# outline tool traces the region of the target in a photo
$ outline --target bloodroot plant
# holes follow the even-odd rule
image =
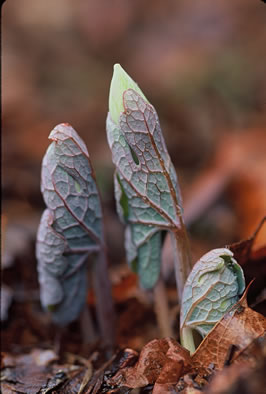
[[[107,132],[108,142],[112,152],[112,157],[115,168],[115,194],[117,205],[117,210],[121,220],[126,224],[125,245],[128,262],[134,271],[138,272],[140,284],[144,289],[155,289],[156,302],[159,312],[166,308],[166,302],[160,307],[163,292],[158,290],[160,279],[162,231],[170,231],[175,255],[175,269],[179,300],[181,300],[184,285],[191,268],[190,252],[187,235],[182,216],[182,203],[176,173],[168,153],[160,126],[156,110],[148,101],[138,86],[128,75],[119,64],[116,63],[110,89],[109,104],[109,112],[107,118]],[[163,327],[164,316],[159,321]]]
[[[106,344],[112,344],[114,339],[114,317],[112,303],[110,283],[108,278],[102,217],[102,211],[100,199],[93,171],[86,146],[73,128],[68,124],[60,124],[53,129],[48,138],[53,141],[48,148],[42,163],[41,189],[45,203],[47,207],[42,216],[37,235],[36,255],[38,262],[38,271],[40,286],[40,296],[43,307],[51,313],[52,319],[58,326],[65,326],[79,316],[84,308],[88,290],[87,277],[89,255],[94,256],[93,275],[97,312],[102,337]]]
[[[175,256],[174,265],[181,315],[180,325],[181,335],[181,342],[192,354],[195,350],[193,330],[205,336],[223,316],[238,300],[245,287],[245,281],[242,269],[235,260],[231,251],[226,248],[212,250],[203,256],[192,269],[188,239],[182,215],[182,202],[176,173],[168,153],[155,108],[148,101],[138,86],[120,66],[116,63],[110,89],[109,112],[107,118],[107,136],[115,169],[114,180],[117,211],[121,220],[125,225],[125,248],[128,262],[132,269],[138,274],[140,285],[144,290],[153,290],[156,313],[162,336],[172,336],[172,331],[169,321],[168,305],[163,281],[160,276],[162,243],[162,231],[170,232]],[[113,344],[114,336],[114,317],[109,279],[108,279],[101,203],[93,171],[85,144],[72,127],[67,124],[60,124],[54,128],[49,137],[52,141],[43,159],[41,189],[47,208],[43,214],[37,236],[37,256],[42,305],[51,313],[53,321],[63,327],[78,317],[84,307],[87,293],[87,262],[89,255],[94,256],[93,273],[93,282],[96,298],[96,308],[102,337],[106,344]]]
[[[197,331],[204,338],[214,326],[223,316],[239,299],[245,288],[245,280],[242,268],[233,257],[233,253],[228,248],[214,249],[204,255],[200,259],[194,266],[185,284],[182,301],[180,322],[181,330],[181,344],[193,353],[195,349],[193,337],[193,330]]]
[[[125,239],[125,246],[128,262],[134,271],[138,273],[140,284],[144,289],[154,289],[155,303],[159,323],[163,336],[171,331],[165,322],[167,318],[167,303],[160,277],[162,231],[170,231],[175,258],[174,263],[179,302],[181,307],[181,343],[191,352],[195,351],[193,329],[205,336],[222,317],[238,300],[245,287],[243,271],[234,259],[231,251],[225,248],[212,250],[201,258],[191,270],[190,250],[182,213],[182,202],[176,173],[167,150],[155,108],[150,104],[138,86],[118,64],[116,63],[110,89],[109,112],[107,118],[107,135],[115,170],[115,194],[118,214],[126,226]]]

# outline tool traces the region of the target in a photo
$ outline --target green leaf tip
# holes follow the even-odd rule
[[[147,100],[140,88],[121,66],[119,63],[114,65],[114,69],[110,87],[109,100],[109,111],[112,119],[117,125],[119,122],[120,113],[124,111],[123,98],[123,93],[127,90],[131,88],[143,97],[147,102]]]

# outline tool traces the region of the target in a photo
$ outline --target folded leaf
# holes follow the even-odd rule
[[[51,133],[49,137],[53,141],[47,150],[42,163],[42,172],[41,189],[47,208],[43,214],[37,236],[36,254],[38,261],[38,270],[41,289],[41,301],[43,306],[51,311],[53,319],[56,323],[64,325],[77,318],[84,304],[87,290],[87,271],[86,262],[89,254],[99,250],[102,245],[102,214],[100,201],[88,153],[84,143],[72,127],[67,124],[59,124]]]
[[[102,224],[101,220],[102,216],[101,207],[97,189],[87,150],[84,143],[72,127],[66,124],[57,125],[48,138],[54,141],[49,147],[43,159],[41,189],[46,205],[54,214],[54,227],[56,231],[63,234],[68,241],[68,245],[71,250],[88,251],[88,248],[93,250],[97,249],[102,237]]]
[[[137,271],[140,276],[141,285],[145,288],[152,288],[158,279],[160,268],[161,230],[169,230],[176,231],[180,224],[181,208],[181,200],[175,171],[166,148],[156,111],[152,105],[147,102],[144,97],[132,89],[126,89],[123,94],[123,102],[124,112],[120,113],[119,124],[115,123],[109,113],[107,120],[107,135],[112,154],[113,161],[116,167],[115,180],[115,190],[118,212],[121,219],[127,224],[126,237],[126,247],[128,260],[131,265],[137,259]]]
[[[245,281],[242,269],[233,257],[233,253],[229,249],[223,248],[212,250],[203,256],[194,266],[188,278],[184,288],[181,310],[181,330],[186,327],[192,328],[199,332],[202,336],[206,336],[212,328],[232,306],[238,301],[239,297],[243,292],[245,288]]]

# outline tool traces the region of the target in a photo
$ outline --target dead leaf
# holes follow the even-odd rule
[[[250,369],[250,365],[242,364],[235,364],[225,368],[214,376],[210,383],[204,391],[207,394],[219,394],[228,393],[235,394],[242,393],[245,386],[245,393],[264,393],[266,384],[265,378],[266,356],[266,340],[259,344],[257,339],[252,344],[253,352],[256,349],[254,362],[254,366]],[[249,359],[251,355],[250,350],[248,355]]]
[[[113,287],[112,294],[114,299],[116,303],[122,302],[136,295],[137,291],[137,287],[138,282],[137,275],[133,273],[128,273],[128,275],[123,277],[120,282],[114,285]]]
[[[140,354],[139,360],[135,366],[119,370],[114,377],[109,380],[109,384],[112,385],[121,387],[125,386],[131,388],[138,388],[143,387],[149,384],[155,384],[155,393],[164,392],[168,392],[172,385],[176,384],[183,373],[190,368],[191,362],[189,352],[173,339],[169,338],[165,338],[163,339],[156,339],[146,344]]]
[[[263,226],[266,222],[266,215],[260,222],[259,224],[252,235],[248,238],[232,244],[227,247],[234,253],[234,257],[240,265],[242,265],[246,264],[249,260],[251,256],[252,249],[256,239],[263,227]]]
[[[86,394],[90,394],[90,393],[94,394],[102,392],[106,392],[108,390],[104,390],[100,391],[102,388],[103,390],[102,386],[104,382],[104,377],[107,382],[106,375],[108,375],[108,368],[112,368],[113,363],[115,363],[116,359],[116,355],[113,355],[110,360],[103,364],[100,368],[96,370],[91,378],[82,389]]]
[[[5,352],[2,357],[1,382],[1,388],[3,393],[16,392],[28,394],[61,392],[61,387],[66,384],[72,388],[73,390],[77,388],[77,390],[71,392],[77,392],[85,372],[85,367],[67,365],[59,365],[54,362],[58,359],[56,354],[51,350],[33,349],[31,353],[27,354],[21,354],[16,356]],[[68,392],[63,390],[62,393]]]
[[[234,353],[231,358],[235,360],[248,348],[255,339],[263,336],[266,329],[266,319],[260,314],[248,307],[246,299],[248,288],[247,286],[246,291],[238,303],[237,303],[229,310],[204,339],[192,357],[193,365],[196,369],[201,368],[206,369],[209,365],[213,365],[216,370],[221,370],[228,359],[232,346],[234,347]]]
[[[189,394],[192,393],[198,393],[201,388],[208,383],[207,382],[207,381],[198,375],[199,376],[195,376],[195,374],[187,373],[189,374],[183,375],[185,376],[181,379],[185,382],[184,383],[186,386],[184,390],[182,392]]]
[[[168,393],[172,393],[182,373],[183,369],[183,364],[180,362],[177,363],[175,360],[168,360],[164,365],[158,377],[154,386],[153,393],[153,394]]]
[[[234,253],[234,257],[241,266],[243,266],[244,271],[246,280],[246,283],[248,283],[255,278],[255,281],[250,290],[248,296],[248,298],[251,303],[252,307],[254,307],[254,304],[259,303],[263,301],[262,296],[260,300],[258,299],[260,295],[263,295],[263,290],[265,289],[266,273],[265,267],[266,259],[266,244],[264,247],[257,249],[256,246],[258,237],[261,238],[261,234],[266,228],[266,216],[260,222],[253,234],[247,239],[245,239],[230,245],[227,247]],[[264,312],[262,305],[255,311]]]
[[[192,387],[186,387],[185,389],[180,392],[180,394],[201,394],[202,392],[202,390],[199,390]]]
[[[31,353],[33,360],[37,366],[47,366],[51,363],[55,361],[58,361],[58,355],[52,350],[48,349],[46,350],[34,349]]]

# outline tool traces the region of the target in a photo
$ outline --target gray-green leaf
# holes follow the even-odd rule
[[[43,214],[38,231],[37,237],[36,254],[38,261],[38,269],[41,292],[41,301],[43,306],[52,312],[53,319],[56,323],[64,325],[77,318],[84,304],[87,290],[87,271],[86,262],[89,254],[98,250],[102,244],[102,214],[99,196],[88,154],[85,144],[72,127],[67,124],[60,124],[54,128],[49,137],[53,141],[49,147],[43,159],[42,170],[41,190],[47,207]]]
[[[119,125],[114,122],[109,113],[107,119],[107,132],[108,140],[112,153],[112,157],[116,168],[115,181],[115,190],[118,212],[121,219],[127,224],[126,237],[126,247],[128,260],[130,264],[137,259],[137,271],[140,276],[141,285],[145,288],[152,288],[158,279],[160,267],[161,230],[175,230],[179,225],[182,204],[175,171],[168,154],[156,111],[142,96],[132,89],[124,90],[123,97],[124,112],[120,113]]]
[[[212,250],[203,256],[194,266],[187,280],[184,289],[181,310],[181,330],[186,327],[192,328],[199,332],[204,337],[221,318],[224,314],[229,309],[238,301],[239,297],[243,292],[245,288],[245,279],[242,269],[233,257],[233,253],[228,248],[221,248]]]

